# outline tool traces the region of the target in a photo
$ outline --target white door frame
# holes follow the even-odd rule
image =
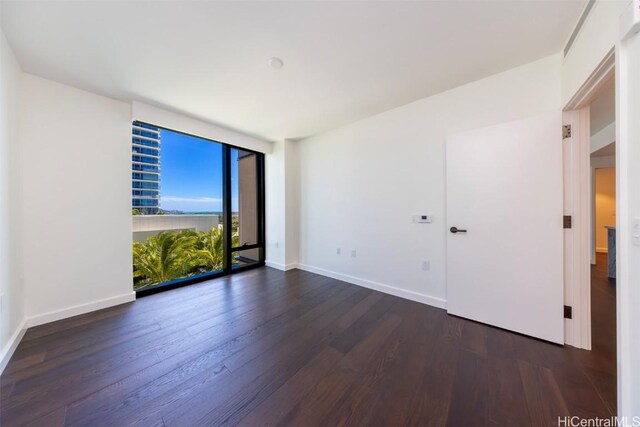
[[[564,215],[571,217],[571,228],[564,229],[564,305],[571,307],[572,315],[570,319],[565,318],[565,343],[582,349],[591,349],[591,295],[590,290],[591,218],[590,203],[591,187],[589,159],[590,155],[589,138],[590,134],[589,107],[588,105],[575,110],[563,112],[563,126],[571,126],[571,136],[563,139]]]
[[[572,319],[565,319],[565,335],[567,344],[589,350],[591,349],[591,262],[592,216],[591,207],[592,185],[590,157],[590,139],[589,106],[593,100],[615,77],[615,50],[613,47],[563,109],[563,123],[572,125],[572,136],[563,143],[572,147],[565,147],[565,215],[572,215],[573,228],[565,231],[565,304],[572,307]]]
[[[593,100],[615,77],[615,48],[612,48],[563,109],[564,124],[572,124],[572,134],[570,139],[564,142],[572,145],[570,149],[565,148],[565,154],[569,153],[569,157],[565,157],[565,214],[573,217],[573,229],[566,230],[565,251],[565,304],[572,306],[572,319],[566,319],[565,324],[566,343],[579,348],[591,349],[591,282],[590,278],[592,226],[591,198],[592,194],[590,151],[589,107]]]

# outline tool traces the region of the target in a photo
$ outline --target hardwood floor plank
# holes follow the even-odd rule
[[[48,386],[31,390],[27,390],[19,394],[13,393],[9,404],[3,404],[2,410],[7,417],[19,425],[35,419],[83,396],[89,394],[131,375],[146,367],[159,362],[157,357],[140,358],[121,365],[104,374],[93,376],[87,380],[83,380],[83,376],[79,375],[73,376],[68,380],[61,380],[65,386],[60,389],[55,386]]]
[[[277,327],[287,320],[294,321],[307,312],[308,306],[303,304],[298,307],[294,307],[286,316],[275,318],[251,328],[252,325],[244,325],[242,329],[229,329],[220,334],[216,341],[219,345],[211,341],[205,341],[196,346],[182,348],[182,351],[164,359],[157,369],[166,374],[173,370],[180,361],[188,361],[182,368],[192,373],[187,378],[197,374],[199,370],[215,363],[221,363],[225,358],[230,356],[253,345],[255,341],[262,336],[281,330]],[[75,419],[84,419],[82,413],[91,413],[95,419],[102,412],[112,412],[117,410],[112,407],[103,408],[100,412],[93,408],[92,400],[106,401],[105,392],[110,394],[112,390],[102,390],[99,396],[93,396],[83,404],[72,405],[71,412]],[[165,378],[161,377],[140,390],[136,390],[136,394],[147,393],[146,389],[151,389],[154,394],[160,393],[164,389],[157,386],[157,382],[166,384]],[[169,384],[175,387],[181,383],[175,381]],[[146,375],[152,377],[159,374],[150,373]],[[318,297],[325,297],[327,294],[319,294]],[[328,303],[326,308],[331,308]],[[116,388],[121,388],[119,383]],[[129,401],[130,395],[125,401]]]
[[[33,376],[38,375],[40,383],[46,376],[42,376],[42,372],[47,372],[49,376],[57,377],[61,375],[66,375],[66,370],[76,371],[84,366],[94,366],[112,357],[110,353],[112,347],[116,348],[116,354],[120,355],[126,352],[135,351],[145,348],[150,343],[159,349],[159,356],[164,357],[171,351],[168,345],[173,344],[173,348],[178,348],[180,352],[188,345],[187,340],[194,344],[199,342],[197,337],[193,338],[184,333],[184,327],[202,320],[201,315],[181,321],[164,328],[156,325],[146,329],[136,330],[112,337],[108,335],[103,337],[97,344],[84,346],[81,350],[73,352],[66,352],[59,356],[50,358],[35,369],[23,370],[7,377],[9,380],[20,381]],[[234,319],[233,313],[229,312],[235,308],[248,307],[244,304],[236,305],[230,303],[223,309],[219,306],[216,312],[216,306],[211,309],[213,313],[220,313],[216,315],[210,314],[203,319],[214,317],[220,322],[224,319]],[[293,303],[297,302],[298,294],[294,295],[286,294]],[[331,289],[330,286],[326,289],[313,289],[316,295]],[[263,299],[262,304],[273,301],[270,299]],[[249,306],[248,310],[255,309],[257,305]]]
[[[548,368],[537,366],[525,361],[518,361],[519,369],[524,388],[531,421],[531,425],[548,425],[558,426],[558,417],[562,417],[571,415],[553,374]]]
[[[397,340],[398,349],[396,353],[389,352],[388,355],[393,357],[378,387],[368,394],[373,403],[367,413],[361,415],[360,425],[411,425],[411,412],[409,403],[413,401],[420,386],[427,367],[426,361],[432,353],[438,337],[437,333],[444,316],[434,310],[422,310],[421,305],[413,302],[403,301],[401,305],[402,322],[394,332],[394,339]],[[416,325],[421,325],[417,334]]]
[[[299,317],[296,322],[291,322],[274,332],[255,341],[256,342],[244,351],[233,355],[224,360],[225,365],[232,371],[236,371],[243,366],[259,357],[267,351],[271,351],[285,345],[290,341],[298,338],[303,339],[311,332],[310,325],[315,325],[316,328],[323,327],[337,319],[330,317],[330,313],[335,313],[335,308],[341,309],[343,301],[328,299],[326,301],[308,310]],[[336,322],[334,328],[339,329],[345,324]],[[345,316],[339,316],[338,320],[342,319]]]
[[[594,316],[603,316],[594,331],[593,352],[558,346],[449,315],[442,310],[299,270],[283,272],[266,267],[146,297],[137,301],[30,329],[0,378],[0,424],[11,427],[25,425],[108,426],[277,425],[308,426],[345,425],[404,425],[427,426],[462,425],[555,425],[559,416],[608,417],[616,412],[615,325],[615,286],[600,267],[594,269]]]
[[[527,425],[531,419],[517,360],[510,358],[491,358],[487,360],[488,376],[487,405],[487,424],[494,426],[502,426],[506,427],[518,425],[518,426]]]
[[[447,419],[447,425],[452,426],[480,426],[488,424],[488,402],[489,380],[489,372],[486,359],[474,353],[461,349],[456,370],[452,396]]]
[[[349,369],[359,373],[357,380],[353,381],[341,400],[329,412],[323,421],[325,425],[367,425],[366,417],[380,401],[382,386],[384,382],[400,354],[399,353],[404,337],[396,332],[402,320],[399,316],[393,314],[387,317],[383,317],[370,335],[347,353],[339,365],[341,369]]]
[[[362,316],[331,342],[331,346],[345,354],[351,350],[354,346],[370,333],[371,330],[382,315],[390,309],[390,305],[398,303],[398,298],[390,296],[384,296],[376,303]]]
[[[236,370],[238,381],[231,385],[224,385],[216,394],[225,396],[222,402],[203,406],[204,413],[199,415],[197,411],[192,410],[181,414],[172,413],[163,418],[168,425],[210,425],[233,424],[241,419],[292,376],[319,352],[322,350],[334,333],[335,327],[333,320],[348,311],[351,307],[341,298],[336,298],[332,311],[308,324],[296,334],[291,336],[281,345],[271,349],[249,363]],[[263,368],[265,364],[270,365],[268,369]]]
[[[370,375],[357,375],[362,380],[356,383],[352,381],[344,387],[340,386],[336,390],[327,391],[322,380],[310,393],[308,398],[303,398],[298,405],[287,413],[283,419],[289,425],[337,425],[339,420],[331,420],[331,416],[342,412],[336,411],[335,407],[340,406],[346,401],[355,404],[349,408],[360,407],[364,402],[360,399],[356,402],[348,396],[361,395],[364,388],[377,382],[377,359],[375,355],[385,349],[384,345],[402,320],[396,315],[392,314],[378,320],[372,329],[372,333],[356,345],[352,349],[334,368],[328,378],[339,376],[346,378],[356,378],[355,373],[362,373],[366,372]],[[322,408],[317,402],[323,401]],[[313,417],[309,416],[312,411]]]
[[[27,424],[26,427],[64,427],[66,418],[67,407],[62,407],[55,410],[50,413],[43,416]]]
[[[8,379],[11,374],[21,370],[32,370],[34,366],[43,362],[45,358],[45,352],[41,352],[19,359],[12,360],[12,363],[6,367],[3,373]]]
[[[487,332],[488,328],[484,325],[470,320],[464,320],[461,336],[461,343],[462,349],[473,353],[483,358],[487,358]]]
[[[332,369],[342,357],[342,354],[330,347],[327,347],[322,351],[307,365],[301,369],[245,417],[241,419],[238,425],[242,426],[251,427],[258,425],[276,425],[300,400],[304,398],[314,385]]]
[[[187,349],[183,349],[184,351],[164,360],[158,367],[165,374],[155,373],[149,373],[148,377],[152,378],[156,375],[167,375],[178,365],[191,374],[184,379],[186,380],[197,374],[199,370],[217,363],[221,363],[228,357],[242,350],[243,355],[252,346],[259,337],[278,331],[285,321],[295,322],[297,317],[309,307],[302,304],[298,309],[291,310],[288,317],[283,317],[264,323],[236,335],[233,331],[227,331],[226,340],[222,344],[215,346],[205,342],[201,345]],[[108,399],[104,396],[105,392],[113,395],[113,390],[102,390],[99,396],[92,396],[85,401],[71,406],[70,412],[75,420],[92,421],[84,418],[89,413],[95,418],[100,418],[101,413],[117,412],[113,405],[118,406],[118,401],[111,401],[109,405],[98,410],[93,401],[103,402]],[[181,381],[175,380],[168,383],[164,377],[160,376],[156,381],[150,382],[133,393],[137,395],[145,392],[148,401],[153,401],[154,396],[164,392],[164,387],[158,387],[158,383],[173,387],[180,385]],[[119,385],[115,391],[122,394],[125,390]],[[136,397],[136,401],[143,402],[143,400]],[[192,358],[204,351],[199,357]],[[149,394],[148,388],[154,394]],[[180,366],[181,361],[186,364]],[[126,401],[132,397],[127,396]],[[330,304],[325,307],[330,308]]]
[[[612,416],[617,414],[617,387],[615,374],[606,373],[589,367],[584,367],[584,370],[587,376]]]
[[[460,342],[452,335],[439,335],[429,356],[425,359],[426,366],[417,391],[408,405],[409,419],[407,425],[418,425],[425,424],[431,426],[442,426],[446,425],[449,411],[460,350]],[[451,327],[445,325],[453,318],[445,317],[442,323],[441,331],[449,331]]]
[[[302,293],[315,289],[306,281],[298,282],[291,286],[285,286],[284,281],[278,280],[273,283],[273,288],[261,289],[257,291],[249,287],[232,291],[226,288],[224,295],[214,293],[194,303],[186,306],[174,303],[159,308],[149,313],[149,311],[128,312],[125,319],[109,319],[108,325],[91,325],[91,329],[83,329],[72,328],[76,333],[66,337],[67,330],[63,331],[60,339],[54,340],[55,344],[51,344],[45,340],[40,342],[36,345],[48,345],[47,358],[52,358],[59,354],[65,354],[81,348],[89,347],[112,336],[120,336],[125,329],[129,334],[138,327],[146,327],[150,325],[158,325],[162,328],[167,328],[174,324],[176,318],[182,319],[182,326],[186,326],[185,318],[191,324],[210,319],[213,312],[222,315],[232,310],[260,301],[264,298],[274,296],[291,295],[297,287],[307,287]],[[30,348],[30,344],[26,344],[19,349]]]

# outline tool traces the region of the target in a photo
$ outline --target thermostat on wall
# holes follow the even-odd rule
[[[433,219],[432,215],[414,215],[413,218],[413,222],[416,223],[431,223]]]

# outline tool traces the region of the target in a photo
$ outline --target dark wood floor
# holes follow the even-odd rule
[[[264,268],[144,298],[132,303],[30,329],[1,377],[1,426],[27,425],[118,426],[267,425],[324,426],[339,425],[519,425],[554,425],[560,415],[609,416],[615,412],[615,290],[597,267],[594,271],[594,352],[586,352],[550,344],[447,315],[444,311],[302,271],[281,272]]]

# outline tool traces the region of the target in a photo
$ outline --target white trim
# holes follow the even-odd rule
[[[12,356],[21,340],[26,332],[27,328],[26,323],[26,319],[24,319],[19,326],[14,332],[7,344],[5,346],[0,354],[0,374],[2,374]]]
[[[598,95],[599,91],[607,85],[615,75],[615,48],[611,48],[605,57],[565,106],[563,111],[577,110],[589,105],[592,100]]]
[[[393,286],[372,281],[316,267],[303,264],[297,264],[297,268],[306,271],[367,288],[406,299],[443,309],[446,309],[446,299],[435,297],[428,295],[402,289]]]
[[[33,327],[63,319],[114,306],[135,301],[137,293],[133,292],[129,293],[74,306],[67,308],[29,317],[25,321],[27,327]]]
[[[564,215],[572,215],[572,228],[564,230],[565,305],[571,306],[573,314],[572,319],[565,319],[565,343],[574,347],[591,350],[591,293],[590,289],[592,252],[591,235],[591,202],[590,157],[589,106],[582,106],[579,110],[563,112],[563,124],[572,124],[572,137],[563,140],[564,183],[565,192],[564,199]]]
[[[284,264],[278,263],[271,261],[265,261],[265,265],[269,267],[277,269],[281,271],[287,271],[292,270],[298,268],[298,264]]]
[[[615,48],[611,48],[604,58],[564,107],[565,116],[570,117],[569,122],[575,122],[571,140],[580,143],[573,145],[576,150],[576,161],[571,172],[569,191],[571,211],[564,213],[574,215],[574,227],[569,234],[572,241],[570,250],[572,254],[566,259],[565,269],[570,271],[568,283],[565,284],[565,295],[569,301],[565,302],[573,306],[573,319],[565,321],[565,331],[566,343],[584,349],[591,350],[591,295],[590,266],[594,259],[594,245],[591,237],[594,227],[592,222],[593,172],[590,156],[589,107],[591,102],[615,77],[617,56],[615,52]],[[616,96],[619,91],[616,86]]]

